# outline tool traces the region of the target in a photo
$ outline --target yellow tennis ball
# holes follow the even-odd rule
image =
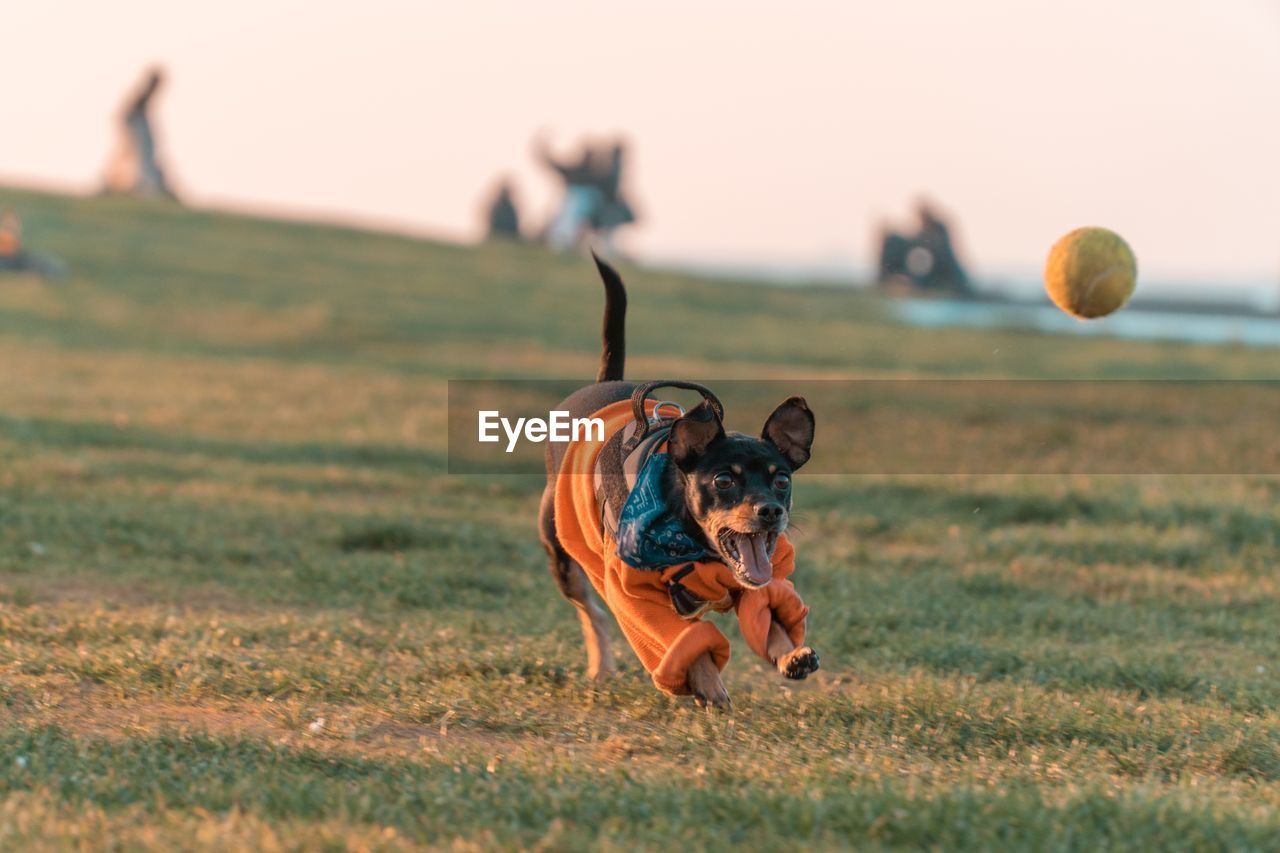
[[[1096,318],[1110,314],[1125,304],[1133,293],[1136,282],[1136,259],[1128,244],[1116,233],[1102,227],[1083,227],[1070,232],[1058,240],[1050,250],[1044,273],[1045,285],[1049,296],[1060,309],[1079,318]]]

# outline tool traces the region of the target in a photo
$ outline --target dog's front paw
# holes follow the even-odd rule
[[[778,671],[786,678],[792,680],[802,680],[819,669],[819,655],[812,647],[804,646],[795,649],[780,657],[777,662]]]

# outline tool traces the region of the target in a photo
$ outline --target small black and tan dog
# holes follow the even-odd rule
[[[586,586],[588,581],[609,606],[629,642],[659,688],[673,694],[693,694],[699,704],[722,708],[730,703],[719,675],[730,655],[725,635],[700,617],[709,610],[736,612],[747,644],[788,678],[801,679],[818,668],[818,655],[804,643],[806,608],[788,579],[794,567],[794,550],[786,538],[792,499],[791,477],[810,458],[815,419],[802,397],[787,398],[768,418],[759,437],[724,431],[722,405],[708,389],[685,382],[641,383],[624,382],[626,291],[618,273],[597,258],[606,293],[602,354],[596,382],[573,393],[557,407],[575,418],[594,417],[604,420],[606,441],[547,444],[547,481],[539,516],[540,534],[561,592],[578,610],[587,646],[589,676],[599,679],[614,671],[604,614]],[[704,400],[686,414],[649,396],[655,388],[669,385],[700,390]]]

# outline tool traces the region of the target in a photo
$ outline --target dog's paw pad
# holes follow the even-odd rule
[[[785,678],[792,680],[802,680],[820,668],[818,652],[809,647],[802,647],[794,650],[786,655],[778,661],[778,669]]]

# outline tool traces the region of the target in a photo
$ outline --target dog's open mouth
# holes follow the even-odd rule
[[[717,535],[717,543],[722,554],[726,559],[736,578],[745,586],[755,588],[767,585],[772,578],[772,557],[777,543],[778,532],[744,533],[724,527]]]

